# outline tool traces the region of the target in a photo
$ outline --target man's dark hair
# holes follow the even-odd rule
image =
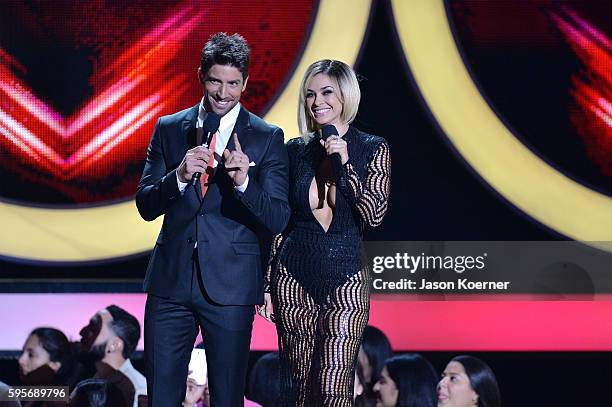
[[[140,324],[136,318],[123,309],[115,305],[111,305],[105,308],[111,315],[113,319],[110,323],[110,326],[114,333],[124,342],[123,352],[123,358],[128,359],[135,350],[140,338]]]
[[[248,76],[248,72],[250,53],[250,49],[244,37],[236,33],[231,35],[221,32],[212,35],[203,47],[200,67],[203,74],[206,75],[211,67],[216,64],[221,65],[230,65],[237,68],[241,72],[244,80]]]

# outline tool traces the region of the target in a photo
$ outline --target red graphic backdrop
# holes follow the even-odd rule
[[[573,87],[571,92],[576,102],[576,107],[572,112],[571,119],[585,143],[589,157],[593,160],[605,175],[612,178],[612,41],[603,31],[599,30],[591,23],[582,18],[571,9],[566,7],[556,13],[552,13],[552,18],[564,35],[583,65],[583,69],[572,77]]]
[[[609,2],[596,0],[502,0],[496,1],[450,0],[450,9],[458,41],[481,89],[496,110],[530,148],[561,171],[575,179],[608,194],[612,194],[610,180],[612,176],[612,38]]]
[[[243,97],[244,106],[261,115],[282,87],[308,38],[311,19],[316,9],[312,1],[262,1],[252,8],[252,2],[235,0],[210,2],[194,1],[147,1],[121,2],[93,1],[85,3],[74,1],[51,2],[40,0],[3,2],[0,17],[0,140],[2,197],[37,204],[74,204],[93,203],[132,197],[141,172],[146,149],[157,117],[184,109],[197,103],[202,94],[196,75],[203,44],[212,33],[219,31],[238,32],[245,36],[252,49],[249,85]]]

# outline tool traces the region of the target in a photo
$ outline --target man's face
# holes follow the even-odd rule
[[[111,315],[105,308],[94,315],[90,320],[88,325],[82,328],[80,332],[81,338],[81,345],[82,351],[87,352],[91,351],[93,347],[106,344],[113,335],[112,329],[110,327],[110,322],[113,320]]]
[[[249,78],[243,79],[242,74],[236,67],[229,65],[221,65],[215,64],[207,72],[203,72],[199,67],[198,72],[199,79],[203,87],[205,105],[206,111],[212,111],[222,116],[229,112],[239,101],[242,93],[245,89]]]

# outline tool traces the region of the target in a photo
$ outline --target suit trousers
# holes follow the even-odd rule
[[[243,401],[254,313],[254,306],[235,306],[221,305],[213,302],[207,294],[201,278],[196,249],[186,269],[176,278],[183,278],[191,282],[191,289],[186,291],[186,298],[164,298],[150,294],[147,298],[145,313],[145,350],[149,407],[179,407],[184,400],[190,355],[200,326],[205,347],[208,369],[208,383],[212,407],[243,407]]]

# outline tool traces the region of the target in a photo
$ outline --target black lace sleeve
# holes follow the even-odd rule
[[[283,232],[274,236],[272,242],[270,250],[270,254],[266,270],[264,277],[264,293],[270,293],[270,287],[271,277],[272,271],[276,263],[284,237]]]
[[[360,216],[362,221],[368,226],[375,227],[380,225],[387,210],[390,190],[390,150],[387,142],[381,142],[375,151],[372,158],[367,167],[367,175],[365,179],[360,178],[359,174],[356,172],[350,159],[343,167],[341,177],[347,182],[340,182],[339,186],[344,194],[355,207]]]

